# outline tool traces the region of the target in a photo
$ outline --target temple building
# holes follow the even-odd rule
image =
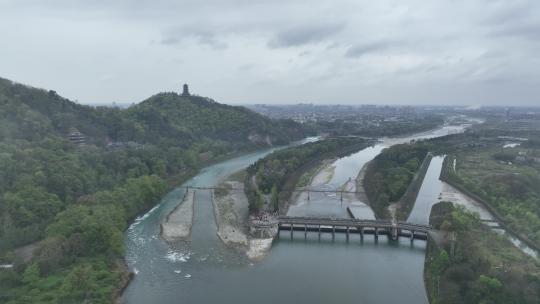
[[[76,145],[84,145],[86,140],[84,135],[78,131],[79,130],[73,128],[71,132],[69,133],[68,138],[70,142]]]
[[[183,91],[181,95],[182,96],[190,96],[189,89],[187,84],[184,84],[183,87]]]

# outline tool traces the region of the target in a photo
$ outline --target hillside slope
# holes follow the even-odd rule
[[[156,138],[163,137],[179,139],[188,143],[195,141],[200,138],[206,138],[214,140],[241,143],[266,145],[283,144],[304,136],[301,125],[291,121],[269,119],[244,107],[227,105],[218,103],[208,98],[197,96],[182,96],[175,93],[160,93],[130,108],[126,111],[132,119],[144,126],[144,140],[152,141]]]

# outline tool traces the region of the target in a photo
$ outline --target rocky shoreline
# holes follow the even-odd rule
[[[217,228],[218,228],[217,235],[224,244],[235,247],[246,254],[249,260],[256,262],[262,260],[270,250],[276,233],[262,233],[255,227],[249,217],[249,205],[247,197],[243,191],[236,190],[244,185],[240,182],[242,174],[237,172],[225,178],[218,186],[219,190],[212,192],[212,200]]]
[[[363,183],[369,162],[366,162],[359,172],[356,178],[356,183],[355,187],[356,195],[357,199],[369,206],[370,206],[370,203],[365,191]]]
[[[236,246],[248,246],[248,239],[247,235],[248,231],[247,227],[248,209],[248,203],[243,191],[235,190],[219,190],[226,193],[216,193],[216,191],[212,191],[212,201],[214,209],[214,213],[216,224],[218,229],[217,234],[220,239],[227,245]],[[239,188],[242,186],[240,182],[236,181],[228,180],[221,183],[219,186],[225,189],[232,188]]]

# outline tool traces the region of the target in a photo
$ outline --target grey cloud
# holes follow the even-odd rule
[[[199,44],[204,45],[211,47],[215,49],[223,49],[227,47],[227,44],[218,38],[219,34],[214,32],[199,29],[183,28],[177,28],[175,29],[169,30],[164,33],[162,38],[159,42],[165,45],[173,45],[180,44],[187,39],[192,39],[196,40]]]
[[[369,53],[374,53],[374,52],[386,50],[392,46],[392,43],[388,42],[376,42],[372,43],[369,43],[359,44],[351,47],[346,51],[345,56],[351,58],[355,58],[360,57]]]
[[[510,24],[534,17],[535,9],[534,2],[526,1],[491,1],[491,0],[484,3],[486,11],[480,22],[487,25],[499,25]]]
[[[499,28],[499,29],[493,31],[494,36],[509,37],[514,37],[527,39],[530,42],[534,42],[536,43],[540,41],[540,22],[535,24],[528,24],[518,25],[510,27]]]
[[[299,46],[314,43],[318,43],[338,33],[344,29],[344,23],[333,23],[331,24],[319,24],[305,25],[286,29],[279,32],[268,42],[268,46],[272,48],[278,48]]]
[[[496,37],[510,37],[537,40],[540,38],[540,7],[532,1],[497,1],[493,3],[488,3],[487,12],[479,24],[488,27],[488,33]]]

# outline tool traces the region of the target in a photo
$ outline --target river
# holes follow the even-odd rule
[[[393,242],[381,235],[377,243],[369,234],[363,239],[353,237],[347,242],[344,235],[337,235],[334,242],[330,235],[323,235],[319,242],[317,234],[293,238],[283,237],[276,240],[268,256],[261,262],[252,264],[234,250],[223,245],[217,237],[210,195],[207,191],[197,191],[196,196],[194,222],[191,241],[178,243],[170,246],[159,238],[159,223],[176,206],[183,196],[183,189],[176,189],[165,196],[158,206],[136,219],[126,232],[127,264],[137,274],[123,294],[123,301],[130,304],[141,303],[308,303],[428,303],[423,281],[423,268],[426,242],[418,240],[411,242],[406,237]],[[464,127],[446,127],[404,138],[384,138],[377,144],[334,162],[334,174],[325,186],[342,185],[350,178],[355,178],[359,170],[385,147],[415,139],[435,137],[463,131]],[[185,185],[203,186],[214,185],[222,178],[245,167],[272,151],[268,150],[232,159],[206,168]],[[295,214],[311,214],[343,216],[345,207],[339,199],[327,200],[331,206],[323,206],[322,201],[317,199],[290,211]],[[413,212],[424,219],[430,214],[427,206],[433,203],[431,195],[419,196]],[[365,208],[365,217],[372,217],[370,208]],[[357,205],[362,203],[352,199],[347,203]],[[420,211],[416,205],[426,207]]]

